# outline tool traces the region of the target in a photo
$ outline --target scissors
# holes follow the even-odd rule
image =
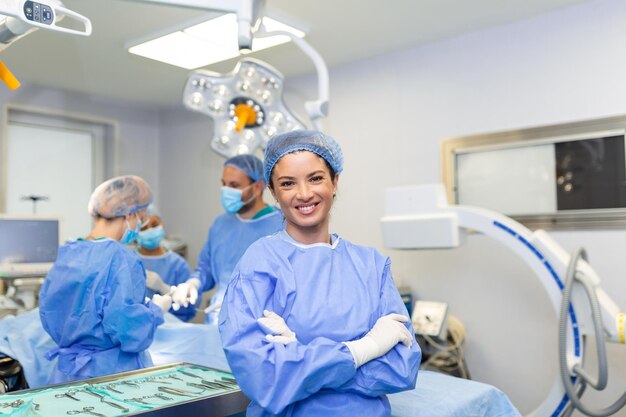
[[[94,415],[100,417],[107,417],[106,415],[94,412],[93,413],[94,407],[83,407],[83,409],[81,410],[73,410],[67,411],[68,416],[69,415],[83,414],[89,414]]]
[[[64,393],[55,394],[55,398],[60,398],[67,397],[79,402],[80,402],[80,399],[79,399],[74,396],[77,392],[76,390],[70,390]]]

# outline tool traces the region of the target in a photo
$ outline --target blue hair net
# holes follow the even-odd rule
[[[147,216],[154,215],[158,217],[161,217],[160,213],[158,209],[154,203],[152,203],[147,207],[146,212],[146,214]]]
[[[264,174],[266,183],[270,184],[270,179],[273,168],[280,158],[289,153],[302,150],[309,151],[315,153],[327,161],[336,174],[340,173],[343,169],[343,154],[339,145],[335,139],[318,131],[311,131],[297,130],[277,135],[271,138],[265,150],[264,169]]]
[[[88,206],[89,215],[107,218],[113,218],[128,215],[143,209],[147,207],[152,201],[153,197],[151,189],[143,179],[137,176],[128,175],[113,178],[104,182],[97,187],[92,194]]]
[[[249,177],[254,181],[263,180],[263,162],[257,157],[248,153],[243,155],[239,155],[232,157],[225,161],[224,166],[232,166],[242,171]]]

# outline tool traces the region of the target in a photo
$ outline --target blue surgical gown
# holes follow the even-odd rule
[[[185,259],[171,250],[167,250],[165,254],[157,256],[149,256],[137,253],[143,262],[145,269],[158,273],[166,284],[171,285],[177,285],[186,282],[191,275],[191,271]],[[170,309],[171,313],[181,320],[188,321],[192,319],[195,315],[195,309],[200,303],[199,299],[195,305],[190,305],[187,307],[182,307],[177,311]],[[147,289],[147,296],[151,298],[155,293],[152,289]]]
[[[58,355],[58,362],[49,382],[58,383],[138,369],[153,365],[150,356],[146,349],[150,346],[157,326],[163,322],[163,314],[159,307],[151,303],[144,304],[146,292],[144,266],[137,255],[116,241],[108,239],[71,241],[60,248],[57,259],[44,282],[39,295],[41,321],[44,328],[59,347],[47,353],[50,360]]]
[[[224,213],[216,218],[209,231],[208,238],[203,247],[198,259],[198,263],[193,275],[200,280],[204,291],[211,289],[217,284],[217,291],[211,299],[211,305],[222,302],[223,296],[235,266],[248,247],[259,238],[271,235],[283,228],[284,224],[282,212],[276,210],[257,219],[243,219],[235,214]]]
[[[336,236],[332,245],[324,244],[302,245],[292,240],[284,230],[274,235],[257,241],[251,245],[237,266],[225,296],[219,320],[219,326],[224,349],[230,366],[242,390],[252,400],[246,417],[267,416],[390,416],[390,406],[386,394],[412,389],[415,385],[422,354],[415,340],[410,349],[400,343],[386,354],[356,369],[352,355],[343,342],[359,339],[369,331],[380,317],[391,313],[408,314],[395,285],[390,270],[390,260],[373,249],[354,245]],[[265,333],[257,323],[266,308],[283,317],[290,329],[297,334],[297,342],[285,345],[265,341]],[[408,322],[406,327],[414,334]]]

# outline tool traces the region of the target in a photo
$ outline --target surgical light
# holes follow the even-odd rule
[[[282,74],[264,62],[249,57],[240,61],[232,72],[224,75],[202,70],[191,72],[184,89],[183,102],[188,109],[208,115],[213,119],[214,129],[211,145],[216,152],[226,157],[242,154],[252,153],[259,148],[264,149],[270,138],[277,133],[305,128],[304,124],[285,106],[282,100],[282,91],[284,78]]]
[[[187,69],[195,69],[215,63],[238,57],[242,52],[239,47],[237,34],[238,30],[236,13],[227,13],[217,17],[213,13],[210,17],[204,16],[199,23],[197,19],[165,34],[161,33],[158,37],[151,36],[149,40],[131,43],[127,50],[131,53],[155,60]],[[271,32],[278,31],[288,32],[300,38],[305,37],[305,32],[266,16],[262,18],[262,23],[266,30]],[[254,38],[252,42],[252,52],[258,51],[289,42],[291,38],[283,35],[271,36],[273,37]]]
[[[92,30],[91,21],[87,18],[63,6],[61,0],[43,0],[39,1],[25,0],[1,0],[0,5],[0,51],[4,50],[18,40],[40,28],[75,35],[89,36]],[[0,60],[0,79],[11,89],[19,88],[20,84],[7,67]],[[80,25],[81,29],[75,29],[57,24],[65,18]]]

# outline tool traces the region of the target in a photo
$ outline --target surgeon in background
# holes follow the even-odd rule
[[[45,279],[39,295],[41,321],[44,329],[59,346],[46,354],[47,359],[52,360],[58,356],[58,362],[49,380],[51,384],[89,378],[151,366],[152,360],[146,349],[150,346],[157,326],[163,323],[163,312],[171,307],[171,297],[155,294],[151,301],[146,299],[146,274],[140,258],[125,246],[135,240],[145,219],[146,208],[152,200],[152,193],[147,183],[137,176],[121,176],[106,181],[95,189],[88,204],[88,211],[94,218],[93,228],[87,238],[71,241],[60,248],[56,261]]]
[[[146,285],[148,289],[148,296],[152,297],[155,292],[165,296],[175,290],[176,285],[186,282],[191,275],[191,271],[185,259],[162,244],[165,234],[160,215],[152,203],[147,209],[148,220],[142,227],[137,238],[138,252],[146,270]],[[192,304],[186,307],[177,308],[177,306],[169,310],[182,321],[190,321],[195,315],[195,305]]]
[[[219,309],[234,267],[248,247],[259,238],[273,234],[283,228],[283,214],[263,201],[263,192],[266,184],[263,175],[263,162],[254,155],[239,155],[225,161],[222,178],[221,200],[225,213],[216,218],[209,231],[208,238],[201,251],[196,268],[190,280],[178,286],[173,296],[174,302],[185,306],[187,302],[195,303],[199,289],[206,291],[217,285],[217,291],[212,298],[207,311],[206,323],[217,324]]]
[[[374,249],[356,245],[329,231],[330,214],[343,166],[342,150],[334,139],[320,132],[294,131],[270,138],[265,155],[265,178],[285,217],[285,230],[257,241],[250,246],[235,269],[221,308],[219,328],[226,357],[241,389],[251,400],[246,417],[271,416],[309,417],[320,416],[356,416],[389,417],[391,412],[387,394],[414,388],[421,357],[406,310],[392,277],[389,259]]]

